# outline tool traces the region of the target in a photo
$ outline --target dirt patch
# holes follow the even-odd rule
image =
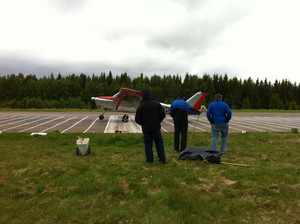
[[[133,191],[129,188],[129,184],[124,180],[120,180],[119,182],[123,188],[124,193],[127,194],[132,194]]]

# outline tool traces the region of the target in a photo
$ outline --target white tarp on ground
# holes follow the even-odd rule
[[[32,135],[31,136],[35,135],[39,135],[44,136],[48,134],[44,132],[37,132],[39,133],[34,132],[30,134]]]

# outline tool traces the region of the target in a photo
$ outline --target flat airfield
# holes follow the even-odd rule
[[[129,120],[126,124],[122,122],[122,117],[124,113],[116,112],[108,112],[104,114],[104,120],[99,120],[98,118],[101,112],[26,112],[4,111],[0,113],[0,133],[25,133],[40,133],[42,132],[47,133],[55,131],[59,131],[61,133],[113,133],[117,132],[128,133],[141,133],[142,131],[140,126],[134,122],[134,118],[135,114],[129,114]],[[234,112],[230,122],[229,133],[243,132],[290,132],[292,128],[300,129],[300,113],[252,113]],[[189,131],[198,132],[211,132],[211,127],[206,117],[205,112],[198,117],[198,115],[189,115]],[[162,132],[174,132],[173,120],[168,113],[161,124],[162,128]]]

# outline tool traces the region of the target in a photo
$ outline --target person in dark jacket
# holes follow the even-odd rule
[[[197,110],[193,108],[184,100],[184,96],[183,94],[179,94],[178,98],[174,101],[172,102],[169,113],[173,119],[174,125],[174,151],[179,153],[179,149],[180,137],[181,135],[181,141],[180,152],[186,149],[187,136],[188,126],[188,114],[192,114],[196,115],[201,113]]]
[[[207,118],[211,124],[212,138],[211,149],[213,150],[217,150],[217,144],[219,135],[219,131],[221,133],[222,139],[220,151],[221,156],[222,155],[226,153],[227,145],[227,141],[229,126],[229,122],[232,116],[232,112],[229,107],[226,103],[222,102],[222,95],[218,93],[218,94],[215,95],[215,102],[211,103],[208,108],[206,113],[207,117]]]
[[[153,140],[155,141],[157,154],[160,162],[165,164],[166,162],[163,140],[160,129],[161,129],[161,123],[165,117],[165,113],[164,110],[159,102],[155,101],[152,92],[148,89],[144,89],[142,93],[142,100],[136,112],[135,118],[135,122],[142,126],[142,132],[143,130],[145,148],[146,160],[147,162],[151,163],[154,161],[153,152],[152,145],[153,147]]]

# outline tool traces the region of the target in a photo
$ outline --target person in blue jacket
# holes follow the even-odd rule
[[[178,98],[172,102],[169,113],[172,118],[173,118],[174,124],[174,151],[177,152],[182,151],[186,149],[187,136],[188,126],[188,114],[192,114],[196,115],[201,113],[197,110],[191,107],[185,100],[185,98],[183,94],[179,94]],[[180,135],[181,137],[181,142],[180,149],[179,151]]]
[[[220,154],[223,155],[226,153],[227,145],[227,141],[229,126],[229,122],[232,116],[232,112],[228,105],[226,103],[222,102],[222,94],[216,94],[215,97],[215,102],[211,103],[208,108],[206,114],[207,118],[211,124],[212,138],[211,149],[217,151],[217,145],[219,134],[220,133],[221,133],[222,141],[221,143]]]

